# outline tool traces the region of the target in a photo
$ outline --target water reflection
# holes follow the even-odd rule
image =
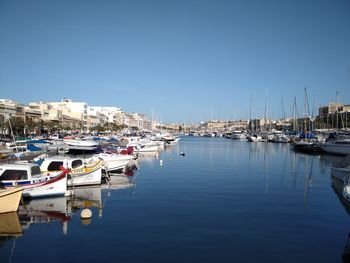
[[[22,236],[33,224],[49,224],[55,222],[60,222],[62,227],[62,234],[67,235],[69,231],[69,223],[72,219],[73,215],[79,213],[79,211],[85,208],[90,208],[97,211],[99,218],[102,218],[104,203],[109,196],[110,192],[116,189],[129,188],[134,187],[136,178],[133,171],[129,171],[124,174],[116,174],[111,176],[111,180],[105,185],[93,187],[85,187],[73,188],[75,195],[68,197],[47,198],[28,200],[24,200],[19,207],[18,212],[0,214],[0,246],[6,243],[8,240]],[[87,225],[91,223],[93,219],[91,218],[87,220],[81,220],[82,224]],[[107,194],[103,194],[103,192],[107,192]]]
[[[11,213],[0,214],[0,237],[5,237],[9,236],[16,237],[21,236],[23,233],[19,220],[17,212],[9,212]]]
[[[342,181],[337,179],[338,178],[331,177],[331,186],[333,190],[338,198],[341,204],[344,208],[346,212],[350,215],[350,202],[349,202],[344,198],[342,194],[344,185]],[[350,262],[350,233],[349,231],[342,256],[342,261],[345,262]]]
[[[49,198],[32,200],[28,201],[24,201],[22,205],[20,205],[18,212],[20,222],[23,230],[29,229],[31,225],[36,224],[46,224],[54,221],[58,221],[62,223],[63,227],[63,233],[67,235],[68,221],[70,220],[71,208],[68,202],[69,199],[65,197],[59,197],[55,198]]]

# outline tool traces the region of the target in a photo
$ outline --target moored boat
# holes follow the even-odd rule
[[[350,154],[350,139],[338,139],[338,140],[323,142],[325,143],[320,144],[320,146],[324,152],[333,154],[344,155]]]
[[[101,159],[97,160],[91,160],[93,159],[86,160],[82,158],[77,158],[62,156],[53,156],[45,158],[40,167],[43,172],[44,173],[50,176],[56,176],[60,172],[58,168],[62,166],[65,168],[70,170],[68,177],[68,186],[73,186],[96,185],[101,184],[102,174],[102,167],[103,163]]]
[[[67,186],[67,170],[61,170],[59,174],[51,177],[47,175],[42,174],[38,165],[31,163],[15,163],[13,164],[5,164],[0,166],[0,180],[5,187],[12,187],[21,186],[23,189],[22,197],[27,198],[32,198],[48,196],[62,196],[66,194]]]
[[[13,212],[17,211],[22,195],[22,191],[24,190],[20,187],[15,187],[13,188],[1,188],[0,191],[0,213],[4,213]]]
[[[68,145],[71,146],[89,147],[96,147],[98,146],[98,142],[92,140],[88,140],[72,139],[64,139],[63,142]]]
[[[246,139],[246,135],[247,136],[245,132],[237,130],[234,130],[231,134],[231,138],[234,139],[243,140],[241,139]]]
[[[101,153],[93,156],[93,158],[97,158],[102,159],[104,168],[105,168],[106,172],[118,172],[122,171],[128,167],[130,166],[130,167],[134,165],[134,160],[137,158],[132,155],[114,154],[105,153]]]
[[[301,141],[297,141],[293,142],[293,150],[297,152],[312,154],[320,154],[323,152],[319,144],[314,141],[299,140]]]

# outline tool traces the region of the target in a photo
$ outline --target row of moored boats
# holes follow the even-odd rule
[[[105,141],[88,138],[68,138],[57,139],[53,142],[49,141],[50,145],[60,145],[53,151],[44,153],[37,156],[32,161],[24,161],[18,160],[11,163],[5,163],[0,165],[0,182],[1,186],[0,193],[0,213],[16,211],[21,198],[33,198],[53,196],[65,196],[74,194],[74,187],[97,185],[105,183],[112,183],[120,180],[120,176],[128,176],[132,170],[136,168],[136,161],[138,157],[144,153],[157,154],[163,147],[177,143],[179,138],[166,134],[160,134],[153,136],[126,136],[109,143]],[[56,154],[61,147],[63,148],[63,154]]]

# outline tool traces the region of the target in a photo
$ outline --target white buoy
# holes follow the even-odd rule
[[[163,160],[160,160],[160,164],[162,167],[163,163]]]
[[[81,217],[81,219],[88,219],[92,217],[92,211],[90,209],[86,208],[82,210],[80,215]]]

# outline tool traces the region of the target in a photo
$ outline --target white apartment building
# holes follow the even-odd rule
[[[99,111],[96,107],[92,107],[88,106],[87,109],[87,119],[86,126],[88,130],[99,125],[103,126],[102,125],[109,122],[108,117]]]
[[[106,122],[111,123],[122,124],[122,118],[123,112],[122,108],[116,107],[112,107],[94,106],[90,106],[92,107],[88,107],[88,114],[96,112],[96,113],[98,112],[103,115],[106,116],[107,120]]]
[[[50,120],[57,121],[61,121],[63,118],[63,114],[62,110],[57,109],[53,108],[53,106],[46,103],[39,101],[41,102],[33,102],[29,103],[29,105],[25,107],[26,111],[26,112],[33,111],[31,112],[36,111],[41,112],[41,117],[43,121],[52,121]]]
[[[86,126],[87,118],[87,107],[88,107],[86,102],[75,102],[70,99],[62,99],[61,102],[51,102],[47,103],[52,106],[53,108],[54,109],[61,110],[63,115],[65,115],[73,119],[79,120],[82,122],[83,126]]]
[[[11,117],[9,116],[15,116],[17,112],[17,107],[18,103],[12,100],[6,99],[0,99],[0,117],[1,121],[7,120]]]
[[[124,124],[128,126],[129,128],[133,127],[137,127],[138,129],[143,130],[144,128],[144,123],[146,119],[144,114],[136,113],[128,113],[124,115]]]

